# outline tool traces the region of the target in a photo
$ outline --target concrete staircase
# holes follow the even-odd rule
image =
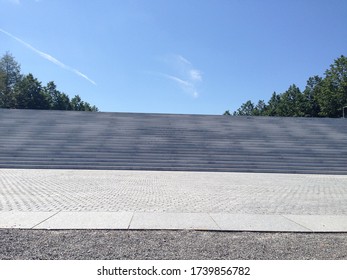
[[[17,110],[0,109],[0,168],[83,169],[204,171],[248,172],[295,173],[326,174],[347,174],[347,119],[287,118],[265,117],[243,117],[192,115],[149,114],[127,113],[104,113],[61,111]]]

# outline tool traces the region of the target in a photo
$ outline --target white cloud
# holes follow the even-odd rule
[[[202,81],[202,76],[200,72],[201,71],[199,71],[195,69],[191,69],[189,72],[191,80],[196,81]]]
[[[185,81],[177,77],[171,75],[163,74],[162,75],[176,82],[182,86],[186,87],[188,88],[193,86],[192,84],[187,81]]]
[[[169,58],[164,60],[169,64],[169,66],[172,68],[173,74],[167,74],[159,73],[163,76],[175,82],[184,92],[188,93],[196,99],[199,95],[197,87],[199,83],[203,81],[201,71],[194,68],[192,63],[187,59],[181,55],[174,55]]]
[[[176,58],[181,62],[188,65],[192,65],[191,62],[182,56],[180,55],[176,55]]]
[[[33,46],[19,38],[4,30],[0,28],[0,32],[10,37],[23,45],[34,52],[39,55],[43,58],[49,61],[62,68],[72,72],[85,79],[94,85],[97,85],[94,81],[78,70],[65,64],[52,56],[37,49],[33,47]]]

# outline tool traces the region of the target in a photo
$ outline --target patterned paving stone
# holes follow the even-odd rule
[[[138,171],[60,170],[40,170],[0,169],[0,211],[47,212],[67,211],[74,212],[84,211],[97,212],[156,212],[179,213],[212,213],[290,215],[347,215],[347,175],[324,175],[236,173],[198,172]]]

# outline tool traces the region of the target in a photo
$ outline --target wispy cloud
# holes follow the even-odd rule
[[[199,95],[197,87],[198,87],[198,83],[202,82],[203,80],[201,71],[194,68],[192,63],[187,59],[181,55],[175,55],[166,60],[166,62],[171,65],[172,71],[175,73],[171,74],[159,73],[163,76],[175,82],[183,91],[188,93],[196,99]]]
[[[72,72],[88,81],[94,85],[96,85],[96,83],[91,79],[87,76],[79,71],[80,70],[75,69],[72,67],[65,64],[54,57],[48,54],[37,49],[28,43],[8,32],[0,28],[0,32],[10,37],[23,45],[37,54],[43,58],[49,61],[62,68]],[[12,0],[10,1],[14,1],[16,0]]]
[[[185,91],[189,93],[194,97],[198,97],[198,93],[196,89],[194,84],[191,82],[184,80],[181,79],[175,76],[161,73],[161,75],[175,82]]]
[[[192,63],[188,60],[182,56],[180,55],[175,55],[175,58],[180,62],[188,65],[192,65]]]
[[[192,81],[202,81],[202,76],[200,72],[201,71],[195,70],[197,69],[193,69],[189,71],[189,74]]]

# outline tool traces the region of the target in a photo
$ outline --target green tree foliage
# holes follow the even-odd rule
[[[7,53],[0,59],[0,108],[34,109],[59,110],[97,111],[98,111],[98,107],[92,106],[88,103],[81,100],[81,98],[77,95],[70,100],[68,95],[57,90],[57,88],[54,82],[50,82],[45,86],[31,74],[25,75],[21,75],[20,70],[20,66],[11,54]]]
[[[43,90],[47,100],[49,100],[50,108],[50,109],[55,110],[73,110],[70,102],[70,98],[64,93],[60,93],[62,92],[58,91],[56,86],[54,82],[52,81],[47,84],[47,85]]]
[[[284,116],[288,117],[292,116],[297,117],[303,116],[302,108],[303,104],[303,96],[300,90],[295,84],[291,85],[287,91],[280,96],[280,101],[278,105],[278,107],[277,114],[280,116]]]
[[[294,84],[289,87],[287,91],[281,94],[274,92],[267,104],[263,100],[259,100],[257,105],[254,105],[250,99],[232,114],[239,116],[247,115],[254,116],[276,116],[299,117],[341,117],[343,107],[347,105],[347,58],[343,56],[335,60],[328,70],[326,70],[324,79],[318,76],[309,77],[306,87],[303,92]]]
[[[6,87],[5,86],[5,80],[6,76],[4,72],[1,71],[1,68],[0,71],[0,107],[2,103],[2,97]]]
[[[243,103],[239,109],[235,112],[234,111],[234,115],[243,116],[248,116],[253,115],[253,114],[255,107],[251,100],[246,101],[248,102]]]
[[[347,57],[342,56],[336,60],[325,73],[325,77],[322,82],[320,91],[318,93],[316,98],[321,107],[321,111],[319,113],[320,116],[335,117],[342,117],[342,108],[347,105]]]
[[[252,112],[254,114],[252,115],[259,116],[264,115],[264,111],[265,113],[267,109],[267,106],[265,102],[263,101],[265,100],[259,100],[257,104],[254,108]]]
[[[22,78],[19,82],[17,82],[14,88],[14,96],[16,101],[15,108],[22,109],[49,109],[49,103],[44,94],[42,90],[41,82],[38,81],[32,74],[28,74]]]
[[[303,93],[304,97],[304,103],[303,107],[304,113],[306,117],[318,117],[319,115],[320,110],[321,112],[320,106],[317,100],[317,96],[320,94],[322,83],[322,78],[318,76],[314,76],[309,78],[305,89]]]
[[[278,115],[278,110],[281,98],[282,97],[275,92],[274,92],[267,105],[263,115],[274,116]]]
[[[87,102],[82,101],[79,95],[76,95],[75,97],[71,99],[71,103],[72,110],[81,111],[95,111],[96,109],[96,107],[94,106],[92,106]]]
[[[14,88],[17,82],[19,82],[21,78],[20,69],[20,65],[16,62],[14,58],[11,54],[7,52],[0,60],[0,106],[6,108],[11,108],[15,106],[15,101],[13,93]]]

